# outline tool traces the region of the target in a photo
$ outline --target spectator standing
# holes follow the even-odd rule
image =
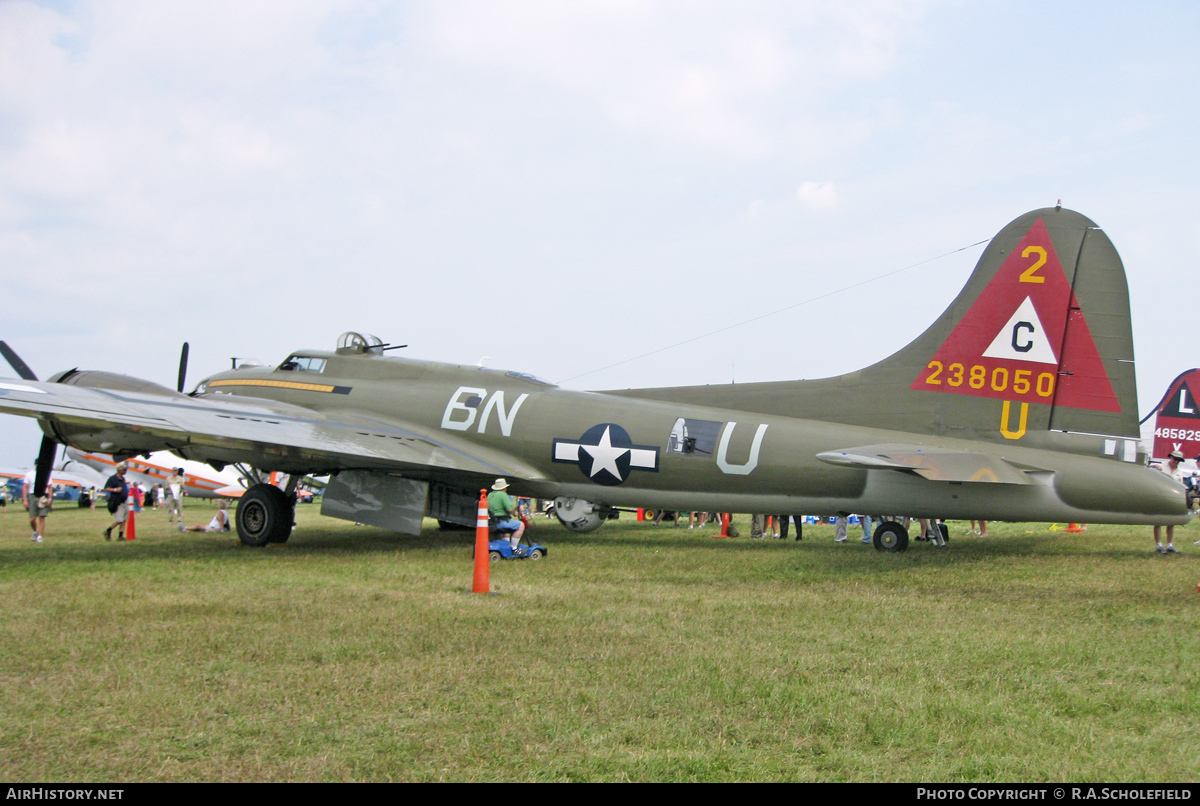
[[[1181,467],[1183,456],[1180,451],[1176,450],[1168,454],[1167,461],[1158,468],[1180,484],[1183,485],[1183,471]],[[1153,534],[1156,545],[1155,553],[1164,554],[1179,553],[1173,544],[1173,537],[1174,525],[1167,525],[1167,545],[1165,549],[1161,541],[1161,526],[1153,525]]]
[[[838,515],[835,521],[835,543],[845,543],[848,539],[848,517],[843,515]]]
[[[794,519],[796,531],[796,542],[802,539],[802,515],[776,515],[779,526],[779,539],[785,540],[788,538],[789,524],[789,520]]]
[[[125,540],[125,526],[128,516],[129,485],[125,480],[127,466],[125,462],[120,462],[116,466],[114,475],[110,476],[106,482],[104,489],[108,496],[108,508],[114,519],[111,525],[105,530],[104,535],[106,541],[112,539],[112,529],[118,528],[118,540]]]
[[[659,509],[656,514],[653,520],[654,525],[658,526],[663,518],[664,518],[666,510],[662,509]],[[674,514],[673,527],[679,527],[681,519],[680,512],[676,511]]]
[[[28,511],[32,533],[31,542],[42,544],[45,525],[45,519],[51,510],[53,497],[53,487],[49,482],[39,495],[35,489],[36,479],[36,462],[35,468],[25,475],[22,487],[22,501]]]
[[[168,524],[178,522],[179,530],[183,531],[182,506],[183,491],[185,479],[182,468],[176,468],[168,480],[168,505],[169,517]]]
[[[862,528],[862,542],[869,545],[873,542],[872,533],[873,521],[871,516],[867,515],[860,515],[860,524]]]

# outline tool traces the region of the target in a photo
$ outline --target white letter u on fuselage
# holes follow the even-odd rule
[[[725,426],[722,432],[717,453],[717,465],[723,473],[735,475],[747,475],[755,469],[758,463],[761,445],[768,424],[759,424],[753,439],[748,462],[742,465],[733,464],[727,461],[727,450],[733,432],[737,424],[735,421],[729,421]]]

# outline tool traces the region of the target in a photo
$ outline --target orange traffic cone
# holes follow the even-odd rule
[[[133,497],[130,495],[127,515],[127,519],[125,539],[130,541],[135,539],[136,535],[135,509]]]
[[[487,490],[481,490],[478,512],[475,545],[474,572],[472,593],[490,593],[490,569],[488,519]]]
[[[1064,531],[1068,533],[1081,533],[1086,530],[1082,529],[1079,524],[1075,523],[1069,523],[1068,527]]]
[[[722,523],[720,534],[713,535],[714,538],[730,538],[729,529],[730,521],[731,517],[729,513],[724,513],[721,515]]]

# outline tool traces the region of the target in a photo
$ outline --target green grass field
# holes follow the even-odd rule
[[[1200,595],[1200,526],[1176,530],[1182,556],[1154,556],[1148,527],[1093,527],[1084,535],[1067,535],[1046,525],[992,524],[989,538],[967,537],[955,522],[947,550],[916,543],[902,555],[882,555],[858,542],[835,546],[831,527],[807,527],[804,541],[710,540],[711,533],[636,523],[627,515],[584,537],[540,519],[532,535],[551,549],[544,562],[509,561],[492,567],[493,596],[470,596],[472,533],[429,530],[416,539],[318,517],[316,506],[300,506],[298,528],[288,545],[249,550],[231,536],[169,532],[164,513],[146,513],[133,543],[104,543],[107,514],[60,505],[51,517],[44,546],[34,546],[19,506],[0,519],[0,588],[5,614],[0,655],[0,776],[9,781],[543,780],[1056,781],[1191,781],[1200,776],[1200,739],[1197,735]],[[188,523],[207,523],[210,506],[190,501]]]

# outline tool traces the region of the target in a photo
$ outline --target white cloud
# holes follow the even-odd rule
[[[827,210],[836,207],[840,201],[837,189],[833,182],[818,182],[808,181],[801,184],[796,193],[797,199],[806,207],[813,210]]]
[[[149,0],[59,3],[0,2],[0,273],[6,301],[3,337],[44,373],[76,364],[136,374],[170,385],[180,340],[193,342],[193,377],[224,367],[230,354],[277,358],[296,346],[329,346],[341,330],[362,329],[412,346],[414,356],[472,363],[485,352],[499,365],[565,378],[763,309],[764,299],[801,300],[844,276],[864,278],[985,237],[1014,215],[1062,196],[1107,229],[1128,260],[1133,299],[1149,299],[1194,264],[1196,167],[1185,159],[1200,106],[1190,103],[1198,53],[1180,13],[1161,8],[1162,21],[1098,11],[1083,28],[1070,8],[929,2],[482,2],[383,4],[368,0],[165,3]],[[725,356],[736,356],[739,381],[845,371],[881,357],[905,338],[887,318],[858,322],[854,339],[831,340],[819,317],[805,315],[780,327],[752,328],[585,379],[590,386],[728,381]],[[863,302],[922,312],[902,320],[918,333],[960,277],[950,272],[932,282],[908,281]],[[502,285],[523,301],[521,327],[503,328],[490,301]],[[1130,54],[1153,53],[1152,71],[1129,71]],[[1157,354],[1139,332],[1139,376]],[[1056,53],[1057,81],[1043,81],[1046,47]],[[603,312],[604,339],[580,324]],[[129,286],[118,307],[112,289]]]
[[[501,4],[480,0],[439,7],[435,17],[438,44],[448,56],[462,63],[568,91],[575,101],[593,105],[607,118],[633,133],[653,136],[666,143],[722,150],[738,156],[765,156],[785,147],[776,130],[780,121],[803,116],[832,87],[888,70],[910,25],[929,4],[921,2],[876,2],[841,4],[814,2],[767,3],[748,8],[721,3],[598,2]]]

